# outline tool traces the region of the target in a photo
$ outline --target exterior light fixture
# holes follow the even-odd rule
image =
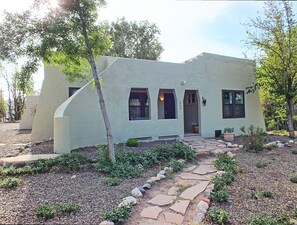
[[[207,101],[203,96],[202,98],[202,102],[203,106],[206,106]]]

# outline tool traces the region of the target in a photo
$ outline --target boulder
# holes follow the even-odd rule
[[[143,196],[140,190],[136,187],[137,188],[135,188],[131,191],[131,195],[136,198],[138,198],[142,196]]]
[[[142,187],[145,189],[151,189],[151,184],[149,183],[145,183]]]

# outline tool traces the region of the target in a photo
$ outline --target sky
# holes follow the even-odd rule
[[[155,23],[162,32],[159,39],[164,49],[160,61],[173,62],[180,63],[196,56],[203,52],[206,52],[242,58],[247,49],[242,42],[245,38],[245,29],[242,23],[249,21],[249,18],[256,18],[258,11],[262,12],[264,2],[260,1],[235,1],[179,0],[107,0],[107,6],[99,11],[99,20],[115,21],[119,18],[125,17],[129,21],[134,21],[147,20]],[[0,11],[2,15],[3,8],[9,11],[22,10],[29,7],[33,0],[0,0]],[[35,90],[41,89],[43,77],[43,67],[34,76]],[[3,80],[0,80],[0,88],[5,89],[5,84]]]

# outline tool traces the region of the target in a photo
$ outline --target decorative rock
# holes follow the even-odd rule
[[[196,213],[194,218],[193,221],[198,224],[202,223],[203,219],[204,221],[205,215],[204,213],[199,211],[199,212]]]
[[[151,184],[149,183],[145,183],[142,187],[145,189],[151,189]]]
[[[226,144],[220,144],[216,146],[224,148],[226,147]]]
[[[208,208],[209,208],[208,202],[207,204],[205,201],[200,201],[197,206],[197,208],[198,210],[203,212],[206,213]]]
[[[183,159],[176,160],[180,163],[184,163],[187,162]]]
[[[209,183],[209,181],[202,181],[197,184],[187,189],[183,192],[181,193],[180,197],[188,200],[192,200],[202,192],[204,191]]]
[[[119,207],[127,205],[133,205],[137,204],[137,199],[131,196],[129,196],[123,199],[123,200],[119,205]]]
[[[165,178],[166,176],[158,173],[157,176],[157,178],[160,178],[160,180]]]
[[[242,145],[237,146],[241,149],[245,146]]]
[[[211,192],[211,190],[210,189],[206,189],[204,192],[204,196],[207,198],[210,198]]]
[[[213,150],[215,151],[213,152],[216,156],[220,154],[224,154],[224,151],[221,149],[215,149],[217,150]]]
[[[151,184],[155,183],[155,181],[151,179],[150,179],[145,182]]]
[[[148,201],[148,203],[153,204],[159,206],[165,206],[173,203],[176,198],[176,196],[172,196],[160,194],[156,196],[155,197]]]
[[[100,225],[114,225],[114,222],[108,221],[104,221],[99,224]]]
[[[148,207],[143,209],[141,213],[140,212],[141,217],[146,218],[157,219],[162,210],[163,209],[157,206],[152,206],[154,207]]]
[[[137,187],[141,192],[143,195],[145,193],[145,189],[144,188],[140,186],[141,187]]]
[[[178,200],[175,204],[170,207],[170,209],[174,211],[183,215],[185,215],[187,208],[189,205],[190,201],[188,200]]]
[[[181,215],[176,213],[165,212],[164,215],[165,217],[165,221],[169,223],[178,224],[182,224],[182,223],[184,219],[185,218]]]
[[[229,151],[227,154],[227,156],[229,156],[231,158],[235,158],[235,154],[233,154],[233,153]]]
[[[284,144],[280,143],[277,143],[277,147],[280,148],[284,147]]]
[[[142,196],[142,194],[140,190],[136,187],[137,188],[135,188],[131,191],[131,195],[136,198],[138,198]]]
[[[151,177],[150,180],[152,180],[154,182],[161,180],[161,178],[156,176],[157,177]]]
[[[279,141],[273,141],[275,142],[271,142],[263,145],[263,147],[266,147],[264,148],[269,147],[273,145],[277,145],[277,144],[281,142]]]
[[[158,174],[165,175],[166,173],[166,171],[165,170],[161,170]]]
[[[169,173],[173,172],[173,169],[170,167],[166,167],[164,168],[165,172],[169,172]]]
[[[76,175],[74,175],[70,177],[72,178],[70,179],[75,179],[76,177]]]
[[[294,144],[294,141],[293,140],[289,140],[288,143],[290,144]]]
[[[212,191],[214,188],[214,184],[209,184],[207,187],[207,189],[210,189]]]
[[[207,202],[206,203],[210,206],[211,201],[210,200],[209,198],[203,197],[202,196],[201,201]]]

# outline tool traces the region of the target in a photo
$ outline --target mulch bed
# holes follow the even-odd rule
[[[230,224],[238,225],[247,224],[247,220],[250,215],[257,213],[266,213],[271,214],[290,213],[293,209],[297,207],[297,185],[293,183],[289,180],[291,176],[297,175],[297,155],[292,153],[292,149],[297,149],[296,145],[293,147],[278,148],[270,151],[264,150],[259,153],[253,153],[241,151],[236,154],[236,161],[238,166],[239,172],[235,180],[231,185],[227,186],[230,194],[228,202],[223,204],[213,203],[211,207],[220,207],[229,213]],[[268,191],[272,192],[272,198],[263,197],[260,193],[264,191]],[[268,165],[264,168],[256,168],[256,162],[266,162]],[[258,199],[256,199],[252,196],[256,194],[260,194]],[[207,224],[212,224],[207,217]]]

